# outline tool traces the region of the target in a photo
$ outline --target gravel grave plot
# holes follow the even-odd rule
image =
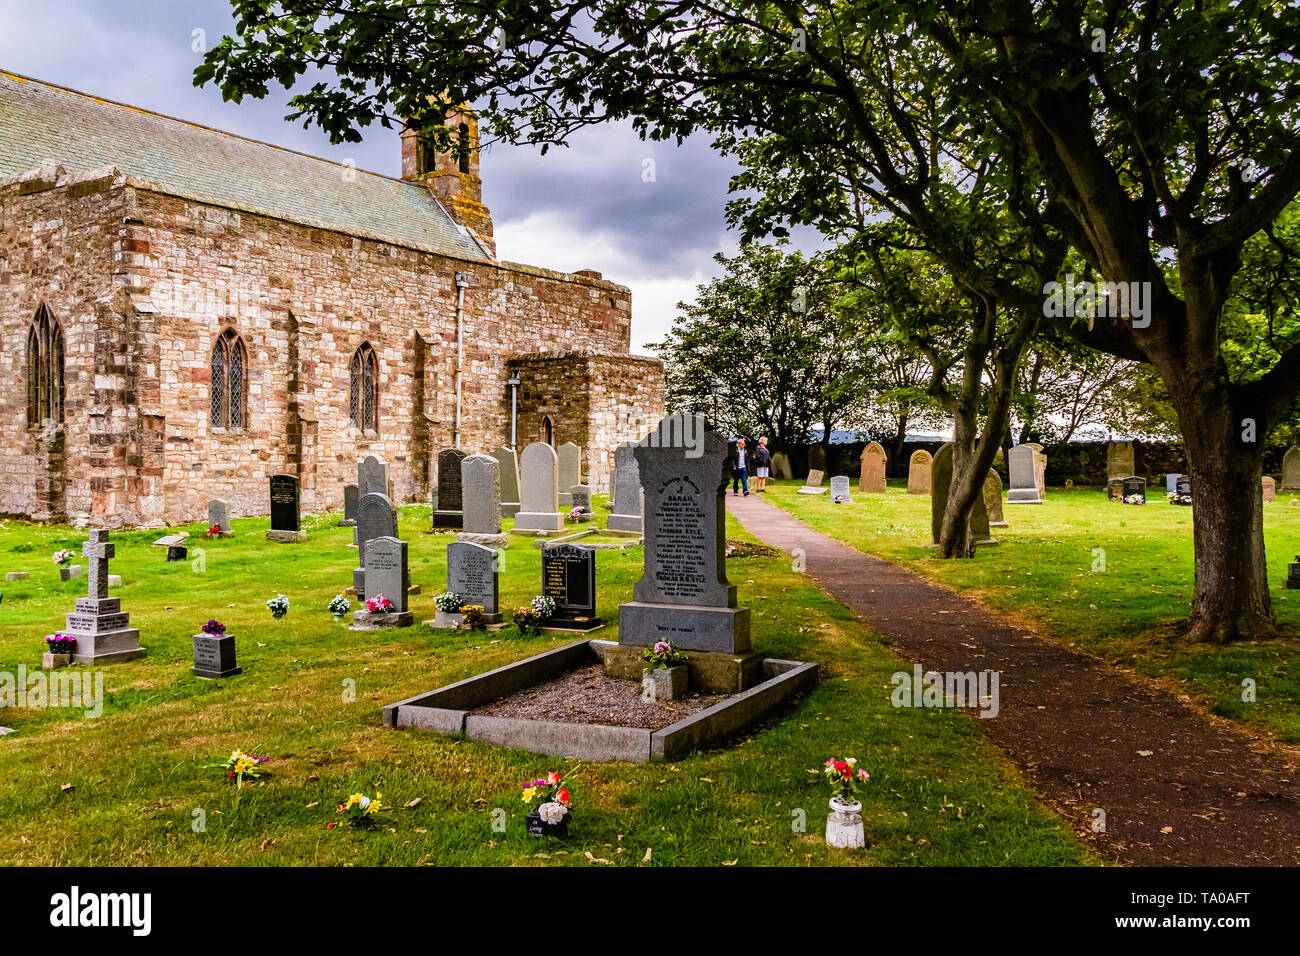
[[[551,721],[566,723],[586,723],[645,729],[656,731],[723,701],[728,695],[690,693],[687,697],[670,702],[658,703],[642,701],[640,683],[607,677],[602,664],[581,668],[474,709],[470,713],[488,716]]]

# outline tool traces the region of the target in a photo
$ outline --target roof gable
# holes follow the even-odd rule
[[[362,170],[6,72],[0,71],[0,175],[16,175],[48,162],[59,163],[72,174],[110,165],[171,195],[447,255],[475,259],[491,258],[472,236],[455,223],[426,187]]]

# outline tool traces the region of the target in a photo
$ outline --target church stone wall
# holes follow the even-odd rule
[[[640,440],[653,429],[665,412],[666,390],[662,362],[658,359],[621,354],[585,353],[565,356],[530,354],[511,359],[508,366],[520,374],[518,441],[521,448],[532,442],[545,439],[545,420],[550,418],[554,446],[571,441],[583,447],[584,477],[594,492],[608,492],[615,448],[622,442]]]
[[[626,351],[630,340],[630,297],[628,289],[586,274],[576,276],[506,263],[461,260],[140,191],[138,221],[127,225],[127,238],[141,252],[131,279],[160,313],[160,406],[167,436],[163,518],[170,523],[203,517],[209,496],[228,499],[235,515],[266,513],[267,475],[282,471],[300,475],[305,512],[341,507],[344,484],[355,480],[356,461],[370,453],[387,460],[399,501],[425,500],[435,479],[437,450],[456,444],[468,451],[486,451],[508,440],[509,412],[506,360],[513,352]],[[209,350],[226,327],[239,332],[248,350],[248,425],[243,432],[226,432],[209,426]],[[363,434],[349,424],[349,368],[353,352],[365,341],[379,354],[380,380],[377,433]],[[455,437],[456,285],[455,272],[469,274],[462,317],[465,343],[461,435]]]
[[[371,453],[386,459],[399,501],[426,500],[436,476],[436,451],[455,444],[469,452],[489,450],[509,441],[510,409],[507,363],[514,354],[585,355],[547,388],[587,416],[556,434],[597,452],[611,435],[629,439],[619,416],[653,420],[664,408],[660,363],[625,355],[630,341],[630,292],[591,273],[571,275],[512,263],[457,259],[163,195],[113,170],[71,178],[53,166],[47,176],[0,183],[0,438],[0,513],[55,520],[86,514],[92,524],[156,526],[203,520],[209,497],[225,498],[236,516],[268,512],[267,476],[284,471],[301,477],[304,513],[341,507],[344,485],[355,480],[356,461]],[[26,427],[26,331],[42,302],[62,325],[66,344],[65,428],[48,442]],[[247,351],[246,428],[229,432],[209,425],[211,345],[226,327],[239,333]],[[369,342],[380,360],[378,431],[363,434],[349,424],[350,361],[360,343]],[[466,272],[461,434],[455,437],[456,285],[455,272]],[[604,489],[607,468],[595,480]]]
[[[0,182],[0,392],[0,513],[60,521],[97,505],[108,510],[122,506],[127,458],[139,417],[120,405],[130,393],[136,360],[130,348],[133,335],[123,274],[130,252],[122,246],[121,223],[130,213],[131,195],[113,169],[72,177],[54,165]],[[28,428],[26,355],[28,331],[42,303],[62,328],[65,348],[64,425],[53,431]]]

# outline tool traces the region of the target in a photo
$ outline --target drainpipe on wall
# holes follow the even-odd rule
[[[464,351],[463,332],[463,315],[464,291],[469,282],[469,273],[457,272],[454,277],[457,290],[456,319],[456,336],[457,356],[455,376],[455,414],[453,434],[453,447],[460,448],[462,407],[462,386]]]

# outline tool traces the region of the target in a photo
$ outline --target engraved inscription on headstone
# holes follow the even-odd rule
[[[483,606],[485,622],[491,624],[500,623],[503,619],[499,606],[499,555],[495,549],[470,542],[456,541],[447,547],[448,591],[460,595],[464,604]]]
[[[278,474],[269,477],[271,519],[270,526],[272,531],[281,531],[296,532],[300,531],[300,511],[299,482],[297,476]]]
[[[437,458],[437,509],[433,515],[433,527],[441,529],[461,529],[463,522],[463,492],[462,463],[466,456],[465,452],[459,449],[452,448],[440,451]]]
[[[390,499],[382,493],[371,493],[362,497],[358,507],[358,516],[355,535],[361,561],[361,565],[353,572],[353,586],[359,596],[366,596],[365,574],[367,547],[368,543],[378,537],[398,538],[397,513]]]
[[[542,548],[542,563],[543,593],[556,601],[556,612],[547,623],[548,627],[578,630],[592,630],[603,622],[595,616],[595,549],[573,544],[559,544]]]

